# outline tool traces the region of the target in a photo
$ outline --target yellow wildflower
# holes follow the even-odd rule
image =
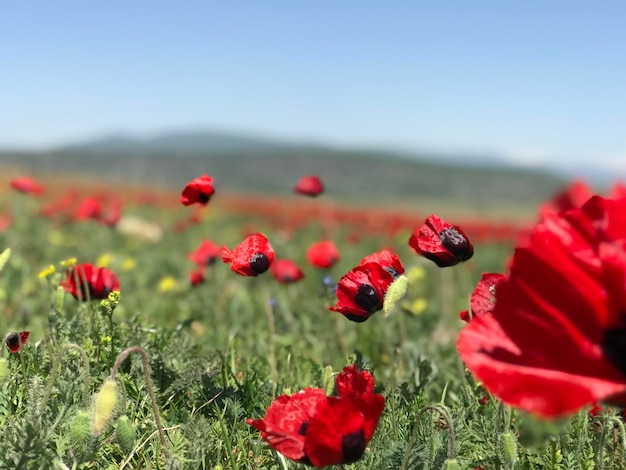
[[[412,283],[418,282],[424,279],[426,275],[426,272],[423,266],[415,266],[411,268],[410,268],[406,274],[409,280],[409,284],[414,284]]]
[[[104,253],[99,257],[98,258],[95,263],[97,267],[109,267],[111,263],[112,259],[112,255],[108,253]]]
[[[159,281],[158,290],[161,292],[167,292],[173,290],[177,287],[178,282],[177,281],[174,277],[170,276],[165,276],[167,277],[162,278],[160,282]]]
[[[55,273],[55,266],[51,264],[46,268],[39,272],[38,277],[39,278],[41,279],[46,278],[51,275]]]
[[[122,268],[122,271],[127,272],[133,270],[136,266],[136,260],[133,258],[127,258],[123,260],[121,268]]]
[[[77,258],[73,257],[66,260],[64,260],[59,263],[60,265],[61,266],[67,268],[71,267],[75,265],[77,261]]]

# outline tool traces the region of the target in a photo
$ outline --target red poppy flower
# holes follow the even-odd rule
[[[549,215],[536,226],[528,243],[516,249],[509,275],[497,285],[497,301],[492,313],[476,317],[461,332],[457,345],[461,358],[489,391],[507,404],[546,416],[556,416],[576,411],[584,406],[603,401],[622,406],[626,404],[626,270],[626,199],[614,201],[595,196],[580,208]]]
[[[181,203],[186,206],[187,206],[197,203],[203,205],[207,204],[215,191],[213,187],[213,179],[209,176],[205,174],[193,180],[186,185],[182,192],[181,199]]]
[[[228,249],[226,246],[222,247],[222,262],[231,263],[231,270],[243,276],[256,276],[263,273],[268,270],[274,258],[275,254],[274,250],[264,235],[260,233],[256,233],[249,236],[239,245],[233,250]]]
[[[318,196],[323,193],[324,189],[323,184],[321,180],[318,176],[310,175],[312,176],[303,176],[298,182],[294,188],[294,192],[304,195],[314,197]]]
[[[190,271],[189,277],[191,285],[192,286],[194,287],[205,282],[204,271],[203,267],[192,270],[191,273]]]
[[[309,247],[306,254],[308,262],[314,267],[324,269],[329,269],[340,259],[340,255],[333,241],[327,240],[329,241],[322,241],[315,243]]]
[[[99,220],[102,218],[103,211],[102,204],[99,198],[91,197],[83,200],[78,207],[75,214],[75,220],[84,220],[88,219]]]
[[[464,321],[468,322],[473,318],[492,312],[495,305],[496,297],[496,285],[507,277],[505,275],[498,273],[483,273],[482,277],[470,298],[470,307],[471,313],[467,310],[460,312],[459,316]]]
[[[17,353],[21,346],[25,344],[29,336],[29,331],[25,331],[20,333],[14,332],[10,333],[5,339],[5,343],[11,352],[12,353]]]
[[[552,197],[552,199],[542,205],[539,210],[540,219],[543,219],[550,214],[571,209],[580,208],[587,200],[591,198],[594,194],[590,187],[583,181],[578,180],[573,182],[566,188]]]
[[[434,262],[440,267],[452,266],[462,261],[465,261],[471,258],[473,254],[473,247],[465,233],[457,226],[452,225],[444,220],[433,214],[428,217],[423,225],[415,229],[409,240],[409,245],[419,254]]]
[[[111,291],[119,291],[120,287],[119,281],[116,275],[110,270],[104,267],[100,268],[88,263],[73,266],[73,267],[67,270],[65,278],[61,285],[64,287],[65,291],[71,294],[78,300],[87,300],[87,298],[94,300],[106,299]]]
[[[275,259],[271,266],[270,271],[274,278],[283,283],[291,283],[299,281],[304,277],[303,273],[293,260],[289,259]]]
[[[248,419],[247,423],[261,431],[262,438],[269,443],[271,447],[290,459],[320,468],[332,465],[352,463],[360,459],[373,435],[383,410],[385,402],[383,395],[373,394],[373,378],[367,371],[359,372],[356,366],[348,366],[337,378],[339,397],[327,397],[322,389],[308,388],[291,396],[283,395],[277,398],[268,408],[265,418],[256,420]]]
[[[17,177],[12,179],[10,183],[12,188],[22,193],[29,194],[34,196],[38,196],[42,194],[44,190],[42,185],[32,178],[28,177]]]
[[[188,258],[195,263],[200,266],[207,266],[213,264],[220,256],[221,252],[220,248],[209,240],[205,239],[199,247],[193,252],[188,255]]]
[[[358,322],[366,321],[374,312],[382,309],[386,292],[396,277],[404,272],[404,268],[397,256],[387,250],[384,250],[364,258],[358,266],[354,268],[341,278],[337,287],[337,293],[338,303],[329,310],[340,312],[350,320]]]

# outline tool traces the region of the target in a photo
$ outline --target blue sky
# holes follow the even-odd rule
[[[590,160],[606,167],[626,168],[626,2],[530,1],[371,2],[362,0],[178,2],[172,1],[31,1],[3,2],[0,18],[0,145],[40,148],[122,131],[148,137],[161,131],[205,128],[237,131],[292,140],[303,139],[341,145],[376,146],[496,155],[526,163],[558,162],[577,165]]]

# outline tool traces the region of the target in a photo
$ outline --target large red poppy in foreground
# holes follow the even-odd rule
[[[322,389],[308,388],[289,396],[285,395],[279,396],[268,408],[265,418],[256,420],[248,419],[247,423],[261,431],[261,437],[287,458],[319,468],[339,464],[351,463],[360,459],[373,435],[385,405],[384,396],[373,393],[374,380],[371,374],[352,365],[344,368],[337,378],[337,387],[338,397],[327,397]]]
[[[587,405],[598,402],[610,402],[622,406],[626,405],[626,200],[614,201],[595,196],[580,208],[549,215],[535,227],[529,242],[516,250],[507,279],[499,282],[493,312],[474,318],[461,333],[457,345],[461,358],[487,389],[507,404],[546,416],[556,416],[573,412]]]

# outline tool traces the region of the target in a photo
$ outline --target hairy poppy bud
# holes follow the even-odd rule
[[[398,301],[400,301],[406,294],[408,286],[408,278],[404,275],[399,275],[390,285],[386,293],[383,304],[383,309],[385,316],[389,315],[393,310]]]
[[[517,443],[515,438],[511,432],[505,432],[501,437],[501,452],[503,459],[505,463],[508,468],[514,468],[517,461]]]
[[[117,401],[117,385],[114,379],[109,378],[105,381],[95,399],[95,406],[93,420],[92,431],[95,436],[98,436],[102,431],[111,418]]]
[[[415,229],[409,240],[409,245],[419,254],[434,262],[440,267],[452,266],[460,262],[470,259],[473,255],[473,247],[465,233],[458,226],[454,226],[444,220],[433,214],[427,218],[423,225]]]
[[[134,426],[126,415],[121,415],[117,421],[116,426],[116,432],[115,432],[117,441],[121,448],[126,454],[130,454],[133,448],[135,441],[136,435]]]
[[[460,470],[460,467],[457,459],[452,458],[454,459],[447,459],[444,464],[443,469],[444,470]]]
[[[70,443],[71,447],[76,454],[85,455],[89,452],[89,445],[93,437],[91,429],[91,422],[92,420],[89,412],[80,410],[74,417],[71,423],[70,430]]]

